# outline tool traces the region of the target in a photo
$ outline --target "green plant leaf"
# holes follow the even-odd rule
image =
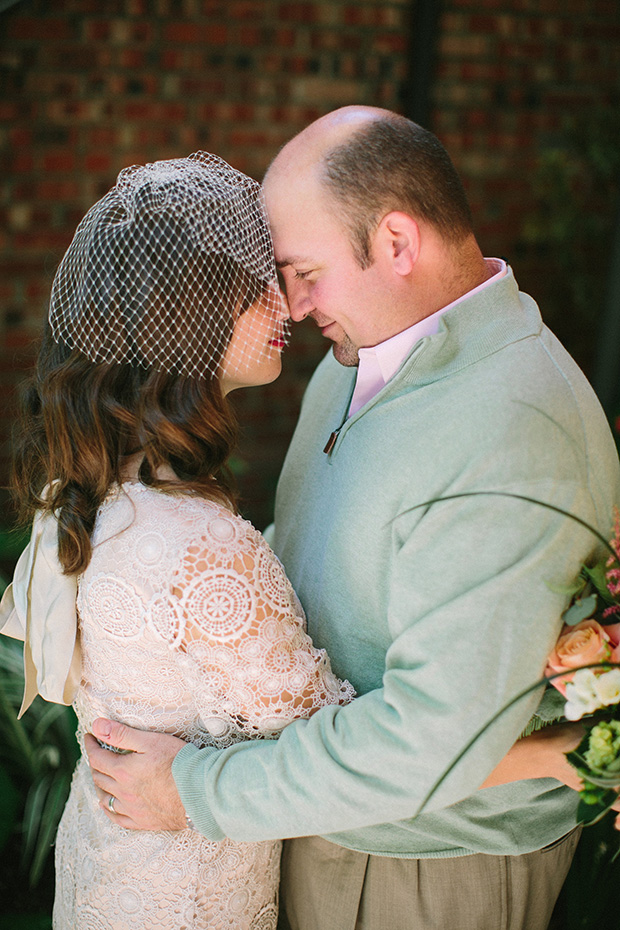
[[[0,930],[52,930],[52,920],[50,915],[44,914],[9,914],[0,916]]]
[[[4,767],[0,766],[0,850],[3,849],[12,833],[16,824],[20,807],[20,795]]]
[[[589,804],[581,800],[578,805],[577,812],[577,820],[585,825],[593,825],[602,819],[612,807],[618,797],[616,791],[610,790],[601,794],[600,799],[595,803]]]
[[[595,565],[590,567],[584,566],[582,570],[608,605],[614,604],[615,602],[607,586],[606,565],[600,562]]]
[[[554,593],[566,596],[572,598],[583,593],[586,586],[586,579],[580,576],[576,581],[570,584],[563,585],[548,581],[546,583],[547,588]]]
[[[598,598],[595,593],[583,599],[577,599],[574,604],[567,609],[562,616],[564,623],[570,626],[575,625],[591,617],[595,611],[598,603]]]
[[[32,888],[36,887],[42,875],[45,865],[53,847],[53,843],[70,789],[70,782],[64,773],[57,773],[50,781],[48,790],[45,796],[39,820],[37,833],[33,848],[29,874],[29,883]]]

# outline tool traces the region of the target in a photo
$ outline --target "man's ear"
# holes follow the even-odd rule
[[[411,273],[417,260],[420,249],[420,230],[417,222],[408,214],[398,211],[392,211],[383,217],[377,229],[373,252],[379,250],[398,275],[406,276]]]

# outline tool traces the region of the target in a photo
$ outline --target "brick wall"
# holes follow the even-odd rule
[[[0,13],[0,386],[5,402],[0,422],[0,482],[6,473],[15,386],[30,363],[53,272],[83,212],[108,189],[122,166],[204,150],[214,151],[257,179],[282,143],[321,113],[352,101],[403,109],[417,5],[414,0],[121,0],[22,0]],[[535,256],[524,254],[519,232],[532,200],[531,176],[538,147],[559,130],[563,115],[619,102],[620,47],[616,0],[454,0],[442,3],[429,123],[447,145],[464,178],[475,212],[478,232],[485,251],[511,257],[523,285],[538,295],[547,280]],[[240,481],[248,514],[261,526],[269,517],[271,494],[307,378],[325,348],[312,325],[296,326],[282,377],[276,384],[235,394],[243,434]]]

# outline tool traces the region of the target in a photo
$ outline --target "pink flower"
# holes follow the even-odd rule
[[[620,553],[620,514],[616,506],[614,509],[614,533],[613,537],[610,541],[610,545],[616,554],[616,559],[610,556],[606,563],[608,567],[606,575],[607,586],[612,596],[617,597],[620,593],[620,569],[619,565]],[[617,605],[607,609],[606,614],[617,612]]]
[[[549,676],[565,670],[567,674],[553,680],[552,684],[565,696],[567,683],[573,680],[575,668],[599,662],[620,662],[620,623],[609,625],[604,627],[595,620],[589,619],[573,626],[565,626],[554,649],[548,658],[544,675]]]

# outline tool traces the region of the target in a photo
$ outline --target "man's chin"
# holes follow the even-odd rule
[[[357,367],[359,364],[359,357],[358,350],[350,340],[347,338],[339,342],[333,344],[332,349],[335,358],[343,367]]]

